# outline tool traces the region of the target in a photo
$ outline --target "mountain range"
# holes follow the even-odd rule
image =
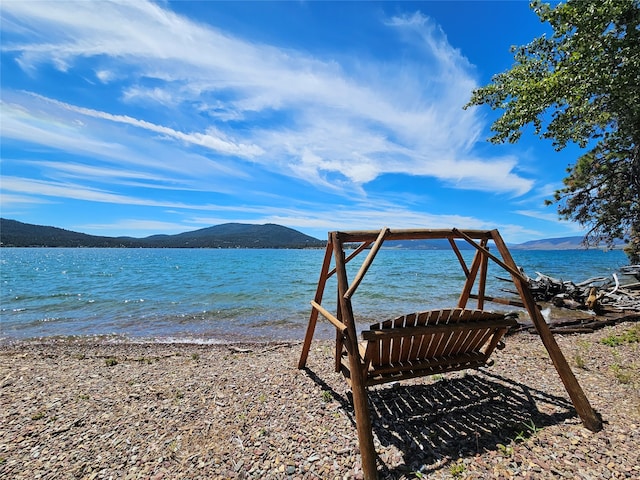
[[[304,234],[293,229],[274,224],[257,225],[251,224],[229,223],[174,235],[153,235],[145,238],[94,236],[54,227],[33,225],[7,219],[0,219],[0,245],[18,247],[108,247],[131,248],[316,248],[325,246],[326,242]]]
[[[228,223],[173,235],[154,235],[143,238],[96,236],[71,231],[55,227],[34,225],[8,219],[0,218],[0,247],[100,247],[123,248],[320,248],[326,246],[326,241],[312,237],[290,228],[274,224],[259,225],[255,224]],[[581,236],[535,240],[508,247],[514,250],[555,250],[584,249]],[[398,242],[393,248],[412,249],[450,249],[448,240],[417,240],[408,242]],[[458,242],[461,249],[472,248],[463,242]],[[621,247],[625,244],[621,241],[617,246]]]
[[[584,237],[582,236],[573,236],[569,237],[564,237],[543,239],[530,241],[520,244],[508,246],[512,250],[565,250],[586,249],[583,243]],[[621,240],[616,240],[613,248],[623,248],[626,243]]]

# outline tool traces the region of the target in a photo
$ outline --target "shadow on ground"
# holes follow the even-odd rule
[[[458,378],[441,378],[433,383],[412,385],[395,384],[369,389],[369,400],[373,431],[382,447],[377,447],[379,478],[392,479],[407,478],[413,472],[419,472],[425,475],[461,458],[470,457],[488,450],[502,450],[520,434],[528,437],[538,429],[561,423],[576,416],[573,406],[567,399],[554,396],[501,376],[484,372],[474,372]],[[355,416],[351,399],[338,394],[314,374],[309,372],[311,377],[325,390],[331,391],[335,399],[339,401],[355,426]]]

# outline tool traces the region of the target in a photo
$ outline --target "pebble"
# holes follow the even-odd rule
[[[55,343],[0,345],[0,378],[11,378],[0,386],[0,478],[23,480],[35,478],[136,479],[166,480],[171,479],[363,479],[353,411],[344,379],[333,371],[332,346],[327,342],[314,343],[309,358],[310,375],[295,368],[301,345],[248,345],[249,352],[230,352],[226,346],[209,345]],[[606,478],[640,478],[640,385],[619,383],[608,367],[613,361],[637,366],[637,345],[617,346],[615,355],[597,340],[625,328],[624,323],[589,334],[562,337],[561,347],[570,362],[574,351],[589,343],[589,365],[602,365],[585,372],[571,365],[592,404],[606,421],[604,431],[595,434],[583,428],[553,367],[534,348],[537,337],[522,333],[507,338],[507,348],[494,356],[496,363],[487,373],[448,374],[444,380],[425,378],[371,389],[370,396],[381,479],[411,479],[420,471],[429,479],[452,478],[452,466],[464,470],[459,478],[580,478],[587,480]],[[106,367],[104,358],[117,358],[117,366]],[[332,391],[332,400],[326,403],[326,390]],[[523,427],[535,423],[534,434]],[[515,441],[519,432],[524,432],[526,439]]]

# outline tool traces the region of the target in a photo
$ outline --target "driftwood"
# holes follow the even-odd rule
[[[590,333],[606,326],[628,321],[640,321],[640,282],[622,284],[617,274],[607,277],[593,277],[578,283],[558,279],[536,271],[537,278],[531,278],[520,269],[521,274],[526,278],[530,290],[535,300],[540,304],[541,311],[552,333]],[[520,322],[517,327],[509,332],[526,331],[537,333],[533,323],[529,321]],[[565,309],[575,311],[567,314],[558,313],[557,309]],[[622,268],[621,273],[628,275],[636,271],[630,272]],[[555,309],[552,320],[548,315]],[[639,269],[640,274],[640,266],[631,266]]]
[[[640,280],[640,264],[636,265],[630,265],[621,267],[620,270],[623,273],[627,275],[631,275],[636,277],[636,279]]]
[[[604,316],[596,318],[592,317],[579,319],[562,319],[549,321],[548,325],[551,331],[555,334],[591,333],[606,326],[609,326],[624,322],[635,321],[640,321],[640,313],[620,314],[605,313]],[[527,322],[525,323],[519,323],[517,328],[511,330],[509,333],[525,331],[533,334],[537,333],[533,323]]]
[[[599,315],[608,310],[621,311],[640,311],[640,284],[636,283],[622,285],[616,273],[609,277],[593,277],[578,283],[570,281],[565,281],[537,272],[537,277],[535,279],[525,275],[530,289],[535,300],[541,302],[550,302],[556,307],[587,311],[591,314]]]

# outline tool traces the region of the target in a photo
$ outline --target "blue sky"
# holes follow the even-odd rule
[[[1,216],[29,223],[55,226],[96,235],[144,237],[155,233],[179,233],[228,222],[281,224],[323,239],[329,230],[395,228],[498,228],[507,242],[583,234],[579,226],[558,220],[555,206],[545,206],[579,152],[574,148],[559,153],[527,129],[518,145],[490,145],[486,140],[496,113],[485,107],[462,110],[473,90],[513,64],[510,46],[527,43],[547,30],[525,2],[253,2],[37,1],[3,0],[1,10]]]

